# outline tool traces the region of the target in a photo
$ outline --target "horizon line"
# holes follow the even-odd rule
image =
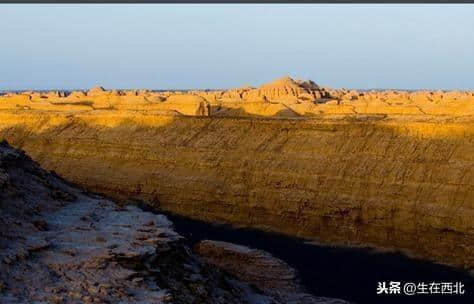
[[[0,92],[15,92],[15,93],[32,91],[33,92],[48,92],[55,91],[68,92],[79,91],[86,92],[95,87],[102,87],[106,91],[111,91],[115,90],[122,91],[133,91],[146,90],[154,92],[163,92],[170,91],[174,92],[199,91],[225,91],[241,89],[249,86],[227,88],[178,88],[170,89],[172,88],[163,89],[140,87],[119,88],[115,87],[111,88],[107,88],[97,85],[87,88],[49,88],[35,89],[29,88],[7,89],[0,88]],[[474,91],[474,87],[465,89],[463,88],[454,88],[450,89],[444,88],[414,88],[414,89],[390,87],[368,88],[340,87],[334,87],[323,85],[317,85],[323,89],[342,90],[369,91],[443,91]],[[253,89],[258,89],[259,87],[250,86]]]

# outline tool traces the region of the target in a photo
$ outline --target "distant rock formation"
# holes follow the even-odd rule
[[[96,86],[87,91],[87,96],[91,96],[102,95],[102,94],[107,91],[102,87],[100,86]]]
[[[299,85],[300,86],[310,91],[314,91],[322,89],[313,81],[311,80],[305,80],[307,81],[301,80],[297,80],[299,81],[296,81]]]
[[[296,81],[289,77],[283,77],[285,78],[278,79],[270,83],[263,85],[257,89],[248,90],[243,93],[242,97],[246,99],[251,99],[259,97],[263,97],[267,100],[273,101],[292,102],[313,102],[323,97],[329,97],[328,93],[323,90],[312,81]]]
[[[67,97],[67,99],[78,100],[84,99],[86,97],[86,93],[85,93],[81,91],[74,91],[70,93]]]
[[[425,91],[379,90],[365,91],[342,89],[333,89],[320,86],[311,80],[295,80],[289,77],[284,77],[256,88],[249,86],[227,90],[157,91],[141,90],[106,90],[100,86],[96,86],[85,93],[81,91],[74,91],[69,94],[61,91],[41,92],[30,91],[7,93],[0,97],[0,109],[63,110],[74,111],[105,110],[158,111],[191,116],[274,117],[285,117],[292,118],[317,116],[321,115],[376,114],[399,115],[474,115],[474,92],[460,91]]]

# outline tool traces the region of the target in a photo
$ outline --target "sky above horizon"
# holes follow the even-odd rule
[[[98,85],[109,88],[189,89],[196,88],[230,88],[248,85],[257,86],[287,75],[297,79],[311,79],[321,85],[337,88],[460,89],[474,89],[474,5],[276,5],[239,4],[231,5],[166,5],[162,4],[148,5],[0,5],[0,90],[43,89],[86,89]]]

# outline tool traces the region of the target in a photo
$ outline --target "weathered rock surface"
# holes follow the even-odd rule
[[[227,91],[159,92],[136,92],[106,98],[111,107],[98,109],[93,98],[92,104],[52,105],[45,99],[39,101],[25,93],[0,96],[0,137],[25,150],[44,166],[81,185],[120,198],[136,197],[165,210],[213,222],[224,222],[272,230],[319,240],[353,245],[368,244],[409,250],[416,255],[442,262],[467,267],[474,267],[474,118],[473,92],[427,92],[381,91],[362,92],[343,90],[322,89],[314,84],[284,79],[264,88],[269,92],[260,102],[245,99],[248,92],[261,89],[245,88]],[[311,102],[296,95],[327,91],[330,97]],[[188,96],[179,102],[181,94]]]
[[[0,144],[0,303],[9,303],[247,303],[252,304],[279,303],[275,297],[260,291],[235,278],[204,264],[190,252],[165,216],[142,211],[136,207],[119,207],[112,202],[101,197],[85,193],[51,174],[44,171],[23,153],[13,149],[5,143]]]
[[[283,261],[276,258],[264,251],[253,249],[247,247],[226,242],[206,240],[199,243],[195,246],[196,252],[208,263],[226,271],[244,281],[255,286],[261,290],[275,298],[282,303],[289,304],[315,304],[319,303],[336,304],[344,304],[349,302],[336,299],[317,297],[306,293],[298,279],[296,270],[291,267]]]
[[[324,91],[324,89],[319,88],[314,82],[310,81],[305,82],[303,81],[298,82],[289,77],[285,77],[263,85],[257,89],[247,90],[242,94],[242,98],[247,99],[252,99],[262,97],[268,101],[279,101],[283,103],[315,102],[317,100],[323,97],[329,97],[329,94]]]

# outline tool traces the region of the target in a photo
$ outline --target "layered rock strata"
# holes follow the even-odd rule
[[[318,240],[353,245],[373,245],[408,250],[417,255],[438,261],[466,267],[474,267],[474,225],[473,219],[474,195],[474,97],[472,92],[422,92],[384,91],[363,92],[323,89],[313,83],[297,82],[286,78],[268,86],[224,91],[167,92],[94,90],[108,106],[100,108],[94,96],[88,94],[71,103],[52,105],[39,100],[31,94],[10,94],[0,98],[0,136],[23,148],[44,166],[73,181],[96,191],[103,192],[118,198],[139,198],[154,206],[183,215],[212,222],[221,222],[255,227]],[[253,101],[245,98],[260,90],[262,101]],[[15,107],[16,103],[29,106]]]

